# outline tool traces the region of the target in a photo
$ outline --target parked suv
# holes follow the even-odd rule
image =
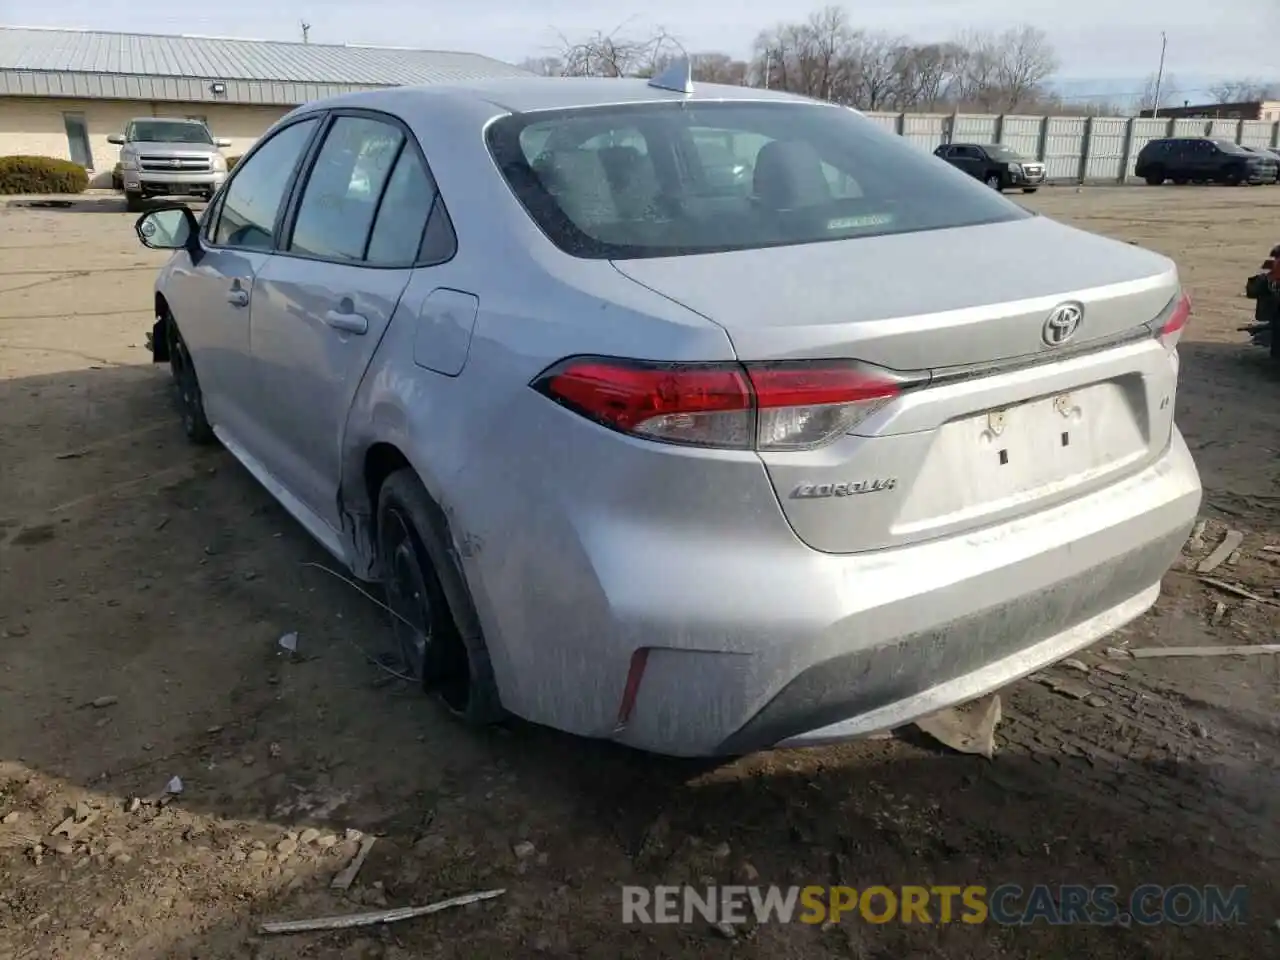
[[[1229,140],[1200,137],[1164,138],[1150,141],[1139,152],[1135,168],[1136,175],[1151,185],[1159,185],[1170,179],[1176,184],[1216,182],[1234,185],[1245,183],[1269,183],[1277,179],[1277,159],[1253,153]]]
[[[1253,146],[1241,145],[1244,150],[1268,160],[1275,161],[1277,164],[1270,179],[1264,182],[1275,184],[1280,183],[1280,154],[1273,148],[1258,146]]]
[[[1034,193],[1045,180],[1045,164],[1026,158],[1007,146],[996,144],[951,143],[940,146],[933,153],[996,190],[1019,188],[1025,193]]]
[[[120,181],[126,197],[127,208],[131,211],[139,210],[143,200],[151,196],[194,195],[210,198],[227,176],[227,163],[219,148],[230,146],[230,140],[213,138],[204,123],[196,120],[147,117],[130,120],[125,133],[108,136],[108,142],[120,145]]]

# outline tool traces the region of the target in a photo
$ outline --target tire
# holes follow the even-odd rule
[[[1003,178],[997,173],[990,173],[985,177],[984,181],[987,186],[999,192],[1003,190]]]
[[[1148,185],[1153,186],[1159,186],[1163,184],[1166,178],[1165,171],[1160,167],[1151,167],[1143,178]]]
[[[442,515],[415,473],[406,467],[391,474],[379,489],[376,519],[377,554],[389,608],[393,611],[391,624],[401,662],[407,675],[440,700],[453,715],[470,726],[487,726],[504,717],[489,656],[458,566],[454,561]],[[440,571],[455,588],[446,592]]]
[[[216,438],[205,414],[201,390],[193,363],[174,318],[169,316],[165,325],[170,365],[175,391],[175,395],[182,421],[184,432],[191,443],[201,446],[211,445]]]
[[[1025,194],[1032,194],[1036,193],[1039,188],[1037,187],[1026,187],[1021,191]]]
[[[125,192],[126,212],[142,212],[144,197],[139,193]]]
[[[1187,178],[1183,177],[1174,177],[1173,182],[1175,185],[1182,186],[1187,184],[1188,182]]]
[[[1222,179],[1225,184],[1229,186],[1239,186],[1244,180],[1243,172],[1240,168],[1232,167],[1224,171]]]

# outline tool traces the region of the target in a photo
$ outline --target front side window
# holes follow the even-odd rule
[[[206,126],[202,122],[154,120],[138,120],[130,124],[127,134],[127,140],[131,142],[155,142],[211,145],[213,140]]]
[[[237,167],[233,178],[224,190],[220,213],[214,232],[214,244],[254,249],[268,250],[274,247],[277,217],[297,165],[313,134],[317,120],[310,118],[295,123],[274,134]]]
[[[289,247],[292,252],[331,259],[355,261],[362,260],[383,189],[400,154],[406,138],[396,125],[366,117],[339,116],[330,127],[303,190]]]
[[[988,156],[993,159],[998,161],[1019,163],[1025,162],[1025,158],[1019,153],[1004,145],[989,145],[985,149]]]
[[[922,152],[850,110],[820,103],[684,102],[608,106],[507,115],[489,126],[488,144],[498,166],[527,211],[553,242],[576,257],[619,259],[690,254],[847,239],[1015,220],[1033,215]]]

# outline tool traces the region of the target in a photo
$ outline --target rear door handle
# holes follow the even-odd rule
[[[357,335],[363,335],[367,333],[369,324],[366,316],[353,312],[342,312],[335,310],[329,310],[323,317],[324,322],[334,329]]]

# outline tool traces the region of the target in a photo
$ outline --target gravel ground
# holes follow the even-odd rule
[[[379,610],[313,565],[327,558],[224,451],[189,448],[171,407],[165,370],[151,367],[142,348],[158,255],[138,247],[121,201],[97,196],[61,209],[0,209],[0,958],[463,958],[496,956],[822,958],[1207,958],[1275,955],[1280,937],[1276,866],[1280,852],[1280,657],[1120,661],[1099,650],[1007,689],[995,761],[952,754],[912,736],[801,752],[773,752],[719,765],[662,760],[516,723],[484,733],[461,730],[418,694],[369,665],[387,631]],[[1250,317],[1242,280],[1279,236],[1280,188],[1049,189],[1025,202],[1047,214],[1175,256],[1198,308],[1184,345],[1179,420],[1204,474],[1207,528],[1186,556],[1202,557],[1232,528],[1245,534],[1239,557],[1216,572],[1261,599],[1249,600],[1201,582],[1185,561],[1170,574],[1156,609],[1102,646],[1276,642],[1280,536],[1280,374],[1234,330]],[[620,921],[620,884],[739,882],[877,884],[1190,883],[1250,886],[1247,923],[1230,929],[866,924],[749,926],[730,938],[703,923],[629,928]],[[263,938],[258,922],[416,903],[495,886],[508,892],[493,902],[373,930]],[[365,835],[378,837],[349,891],[329,887]],[[76,810],[95,818],[71,840],[49,833]],[[185,789],[167,804],[156,800],[175,775]],[[276,640],[297,631],[298,654],[282,655]]]

